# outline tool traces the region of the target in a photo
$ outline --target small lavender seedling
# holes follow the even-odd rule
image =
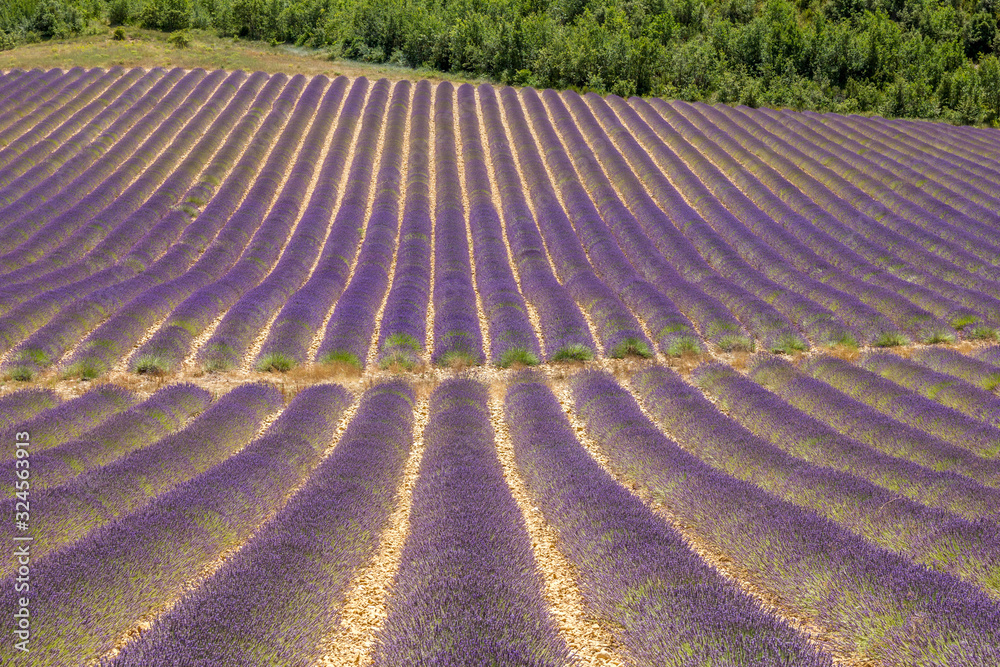
[[[287,372],[294,368],[296,364],[295,360],[291,357],[283,353],[275,352],[263,356],[257,364],[257,370],[264,372]]]
[[[906,345],[909,341],[904,335],[898,332],[884,332],[878,336],[872,345],[876,347],[893,347]]]
[[[507,350],[502,354],[497,364],[500,368],[507,368],[515,364],[519,364],[527,366],[537,365],[539,361],[538,357],[524,348],[520,347],[516,347]]]
[[[728,334],[719,338],[717,342],[720,349],[725,352],[731,352],[740,351],[751,352],[755,351],[756,346],[754,340],[746,336],[732,334]]]
[[[630,337],[625,339],[618,344],[611,350],[610,355],[613,358],[623,358],[627,356],[636,356],[644,358],[648,358],[653,355],[648,345],[643,341],[636,338]]]
[[[565,361],[589,361],[594,357],[591,348],[579,343],[564,346],[557,350],[550,360],[554,362]]]
[[[666,349],[666,355],[678,357],[687,353],[698,354],[702,352],[702,345],[700,340],[693,336],[686,335],[675,338]]]
[[[358,369],[362,369],[362,364],[357,355],[350,352],[342,351],[330,351],[318,359],[319,363],[332,364],[344,364]]]
[[[165,360],[155,355],[145,355],[136,361],[133,369],[136,374],[144,374],[158,376],[166,375],[170,370],[169,365]]]

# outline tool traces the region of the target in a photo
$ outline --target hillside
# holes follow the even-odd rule
[[[124,25],[127,35],[137,26],[170,32],[194,29],[228,37],[316,49],[336,59],[409,67],[490,79],[499,83],[735,104],[932,119],[963,124],[995,124],[1000,113],[999,4],[993,0],[499,0],[109,0],[15,0],[0,9],[0,46],[109,30],[107,26]]]
[[[218,57],[234,69],[175,66],[0,70],[0,411],[2,539],[14,547],[0,565],[0,602],[15,615],[14,639],[0,646],[3,665],[39,667],[508,665],[556,667],[761,667],[996,667],[1000,662],[1000,130],[927,122],[468,83],[318,73],[340,64],[205,37],[176,56]],[[98,56],[95,37],[43,46],[102,57],[154,58],[141,41]],[[288,73],[240,70],[238,61],[302,69]]]

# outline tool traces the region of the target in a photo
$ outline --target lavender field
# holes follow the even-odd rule
[[[930,123],[463,84],[215,71],[116,69],[1,72],[0,77],[0,413],[4,553],[1,596],[10,627],[0,653],[4,665],[222,666],[440,665],[997,667],[1000,653],[1000,131]]]

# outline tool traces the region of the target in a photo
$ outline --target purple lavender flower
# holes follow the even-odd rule
[[[556,632],[541,590],[541,578],[534,562],[531,542],[518,507],[509,490],[493,445],[494,433],[488,416],[486,387],[469,379],[455,379],[442,382],[431,397],[431,417],[424,434],[425,451],[413,497],[409,532],[387,607],[388,616],[376,641],[374,664],[380,666],[411,664],[470,665],[474,664],[569,665],[568,650]]]

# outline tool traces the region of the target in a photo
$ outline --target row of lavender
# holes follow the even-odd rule
[[[285,82],[278,76],[261,89],[267,76],[251,76],[181,166],[158,191],[168,198],[156,211],[144,206],[127,219],[128,227],[145,233],[132,247],[121,247],[118,257],[99,246],[77,262],[51,273],[38,279],[9,286],[8,295],[21,290],[20,304],[3,317],[4,349],[21,342],[10,360],[11,366],[32,368],[49,366],[121,304],[127,303],[150,287],[177,274],[198,259],[217,235],[246,189],[241,185],[256,169],[251,160],[258,159],[268,144],[248,148],[246,142],[261,128],[261,113],[270,109]],[[217,197],[212,203],[219,202],[192,223],[194,207],[205,202],[242,153],[244,154],[243,179],[229,179],[236,185],[227,202]],[[180,206],[168,205],[182,196],[185,202]],[[236,124],[227,138],[226,128]],[[215,152],[223,138],[226,144]],[[114,235],[105,241],[117,241]],[[147,204],[156,202],[155,195]]]
[[[988,665],[996,662],[1000,547],[996,530],[1000,471],[993,439],[1000,431],[981,421],[978,435],[960,438],[964,448],[927,433],[934,424],[962,424],[974,418],[943,405],[962,395],[970,411],[997,398],[985,388],[997,376],[997,347],[968,358],[946,348],[928,348],[916,362],[890,355],[870,355],[857,365],[819,356],[800,369],[765,354],[746,377],[718,364],[703,365],[691,378],[716,404],[665,367],[653,366],[633,377],[632,390],[670,439],[650,421],[630,394],[605,373],[583,372],[570,379],[574,411],[585,424],[587,437],[617,478],[649,494],[644,505],[586,454],[553,394],[534,375],[512,376],[505,407],[518,471],[572,564],[591,613],[614,630],[634,664],[693,664],[723,659],[734,664],[829,664],[796,631],[704,565],[687,544],[728,556],[785,614],[810,618],[842,653],[887,664]],[[370,561],[395,500],[412,437],[413,391],[402,382],[369,389],[332,455],[320,462],[350,396],[337,386],[316,386],[301,393],[261,437],[248,444],[267,415],[281,409],[280,393],[269,385],[244,385],[210,404],[206,391],[175,384],[141,403],[129,392],[106,385],[62,404],[49,391],[29,390],[0,398],[6,428],[32,431],[37,476],[55,475],[40,491],[46,519],[36,527],[33,550],[46,581],[57,582],[40,595],[61,621],[48,617],[41,664],[64,664],[105,656],[143,617],[174,604],[194,573],[239,546],[233,557],[116,659],[122,664],[174,664],[180,655],[198,665],[225,657],[233,664],[310,664],[321,655],[352,577]],[[374,649],[376,662],[566,664],[571,661],[543,602],[529,539],[494,452],[485,386],[458,378],[441,384],[432,397],[408,538],[385,625]],[[812,377],[855,378],[855,400]],[[801,394],[809,415],[788,404]],[[649,509],[669,507],[669,523]],[[98,625],[72,621],[100,617]]]
[[[257,367],[282,369],[312,359],[365,364],[377,329],[375,357],[383,363],[450,360],[533,363],[537,360],[698,351],[705,341],[726,349],[752,347],[756,338],[770,351],[786,352],[818,344],[949,340],[963,327],[973,337],[993,335],[1000,313],[991,230],[995,221],[990,161],[975,160],[967,139],[916,140],[920,151],[907,146],[878,123],[820,122],[813,117],[567,94],[503,91],[462,85],[456,102],[451,84],[440,85],[432,103],[428,85],[397,84],[390,103],[389,83],[348,82],[201,72],[74,71],[23,76],[46,83],[20,106],[5,99],[0,121],[15,137],[0,152],[0,222],[9,233],[0,267],[11,283],[0,292],[0,342],[8,374],[25,378],[54,363],[83,376],[96,376],[124,362],[137,372],[174,370],[193,353],[207,369],[235,367],[253,352]],[[893,164],[902,175],[880,191],[875,185]],[[217,325],[209,344],[193,350],[194,341]],[[352,145],[354,155],[345,183],[340,182]],[[433,331],[422,322],[433,311]]]
[[[311,664],[321,656],[354,575],[370,562],[396,499],[412,440],[413,391],[404,383],[392,382],[369,389],[330,456],[321,458],[350,395],[337,386],[315,386],[300,393],[263,435],[248,444],[263,415],[281,405],[276,390],[260,384],[236,388],[175,434],[130,453],[119,450],[119,460],[46,492],[46,506],[63,515],[76,511],[82,519],[110,511],[104,522],[86,524],[57,551],[50,542],[32,571],[49,583],[33,600],[51,612],[37,621],[48,637],[32,650],[33,665],[104,661],[110,664]],[[572,665],[573,661],[543,598],[530,540],[495,453],[485,386],[467,379],[445,382],[431,398],[424,453],[414,494],[408,539],[388,604],[388,617],[374,648],[375,664],[486,664]],[[771,658],[798,664],[830,664],[796,633],[713,573],[643,505],[634,500],[627,513],[635,532],[615,549],[605,543],[621,506],[615,493],[626,493],[609,478],[596,482],[583,474],[584,485],[594,487],[556,517],[567,526],[592,524],[591,503],[613,513],[563,546],[589,563],[582,584],[595,591],[610,589],[619,597],[641,581],[663,594],[680,584],[680,597],[650,594],[654,609],[640,604],[624,616],[615,612],[614,596],[595,609],[611,623],[622,622],[642,664],[653,664],[695,641],[697,657],[717,653],[721,641],[737,642],[724,651],[738,665]],[[551,395],[541,412],[516,389],[508,398],[508,423],[522,430],[562,425],[562,447],[586,459]],[[558,486],[564,477],[563,459],[518,430],[513,440],[520,456],[540,457],[537,468],[523,459],[521,474],[542,474]],[[142,412],[168,407],[190,415],[207,405],[197,389],[179,384],[130,409]],[[658,610],[694,619],[691,603],[714,611],[720,624],[705,636],[683,618],[676,626],[658,628]],[[643,574],[650,548],[682,563]],[[223,567],[190,589],[191,576],[223,556]],[[137,624],[153,615],[158,621],[136,641],[123,641]],[[191,445],[222,433],[230,434],[209,452]],[[113,397],[106,391],[64,405]],[[691,576],[705,581],[685,594]],[[678,638],[672,630],[687,623],[687,634]],[[659,641],[649,646],[640,642],[652,633]]]

